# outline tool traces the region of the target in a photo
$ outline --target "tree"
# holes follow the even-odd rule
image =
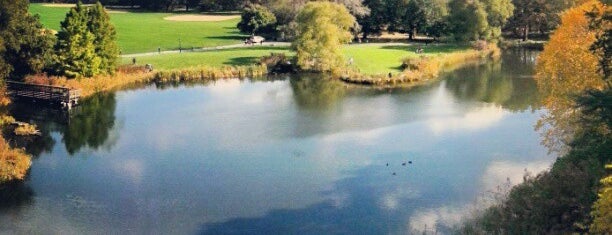
[[[403,20],[404,24],[405,30],[408,34],[410,40],[413,40],[414,34],[418,31],[424,31],[426,24],[426,17],[424,8],[423,1],[415,0],[411,0],[407,5]]]
[[[590,232],[594,234],[608,234],[612,232],[612,175],[610,175],[600,181],[603,185],[603,189],[601,189],[599,194],[599,198],[596,202],[593,207],[592,215],[594,219],[591,227]],[[606,168],[611,171],[612,165],[607,165]]]
[[[498,39],[501,35],[501,31],[502,27],[507,23],[508,18],[512,16],[514,10],[514,6],[510,0],[481,0],[484,4],[487,15],[488,28],[485,33],[484,37],[490,39]]]
[[[516,33],[521,35],[524,41],[528,39],[530,32],[537,31],[544,33],[554,29],[559,25],[560,21],[559,15],[565,10],[576,5],[579,5],[585,2],[585,0],[512,0],[512,2],[515,7],[512,15],[505,29],[514,31]]]
[[[589,21],[584,13],[595,8],[601,10],[603,5],[596,1],[592,1],[566,11],[561,18],[562,23],[554,33],[538,58],[536,81],[543,98],[543,103],[550,112],[538,123],[539,128],[544,131],[544,142],[550,149],[558,149],[571,141],[573,134],[581,128],[576,129],[572,124],[578,118],[578,114],[575,110],[574,98],[587,90],[600,90],[605,87],[605,82],[602,78],[602,74],[598,73],[598,57],[589,51],[590,46],[596,41],[596,31],[589,27]]]
[[[362,35],[363,39],[366,39],[368,35],[373,34],[380,34],[386,25],[387,21],[385,15],[385,2],[382,0],[366,0],[362,3],[370,9],[370,14],[363,16],[357,17],[358,22],[362,27]]]
[[[297,51],[297,64],[303,69],[317,71],[335,71],[344,66],[344,60],[341,51],[341,44],[350,42],[352,37],[350,29],[356,22],[354,18],[343,5],[329,2],[310,2],[300,11],[297,17],[298,31],[298,35],[296,39],[292,44],[292,48]]]
[[[67,76],[72,78],[80,76],[91,77],[100,74],[109,73],[113,73],[117,65],[118,48],[116,44],[116,33],[108,15],[101,4],[97,4],[92,8],[84,7],[79,1],[76,7],[72,8],[67,14],[65,19],[61,24],[61,29],[58,35],[58,40],[55,46],[56,54],[54,58],[55,73]]]
[[[332,2],[344,5],[354,17],[363,17],[369,14],[370,14],[370,9],[366,6],[364,4],[364,0],[331,0]]]
[[[237,25],[238,29],[242,32],[250,34],[256,34],[265,33],[263,34],[272,33],[275,31],[276,19],[275,15],[271,13],[268,9],[260,5],[254,4],[246,7],[241,16],[241,21]]]
[[[115,71],[117,64],[117,59],[119,54],[119,50],[116,41],[116,32],[114,26],[111,24],[109,15],[98,1],[88,12],[88,29],[94,36],[94,41],[95,53],[100,59],[100,65],[99,70],[111,74]]]
[[[478,0],[451,0],[449,3],[449,10],[450,8],[448,23],[449,21],[450,30],[456,40],[461,41],[477,40],[482,38],[488,27],[487,14],[485,10],[485,6]]]
[[[52,51],[53,39],[52,34],[44,29],[40,23],[38,18],[29,14],[28,9],[28,1],[24,0],[0,0],[0,79],[11,78],[20,78],[27,74],[35,73],[41,71],[47,63]]]

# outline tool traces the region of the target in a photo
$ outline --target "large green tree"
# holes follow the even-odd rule
[[[452,33],[456,40],[462,41],[477,40],[487,40],[496,39],[501,36],[501,29],[513,12],[514,7],[509,0],[450,0],[449,5],[450,12],[448,23]]]
[[[451,32],[456,40],[460,41],[479,40],[488,27],[487,14],[483,5],[479,0],[451,0],[449,3],[449,7],[450,11],[448,20]]]
[[[29,14],[28,9],[28,0],[0,0],[0,79],[11,78],[19,78],[27,74],[39,72],[43,69],[52,50],[53,40],[52,34],[44,30],[37,17]]]
[[[275,15],[271,12],[265,7],[257,4],[253,4],[246,7],[243,11],[241,15],[241,21],[237,25],[238,29],[242,32],[250,34],[265,34],[274,33],[276,24],[277,21]]]
[[[74,77],[81,76],[90,77],[100,73],[101,58],[96,56],[94,43],[95,35],[89,31],[87,23],[89,19],[86,6],[85,8],[79,1],[76,6],[70,9],[66,16],[65,20],[61,22],[61,29],[58,33],[58,40],[55,47],[56,53],[54,60],[57,73],[65,75],[69,77]]]
[[[512,31],[516,34],[521,36],[524,40],[528,40],[530,32],[535,32],[546,33],[556,28],[560,23],[560,19],[559,15],[564,11],[585,1],[579,0],[512,0],[513,5],[515,6],[513,14],[505,28],[507,31]]]
[[[510,0],[481,0],[485,7],[487,13],[487,17],[488,27],[485,33],[484,37],[490,39],[496,39],[501,37],[501,30],[508,20],[512,15],[514,10],[514,6]]]
[[[356,23],[355,19],[343,5],[329,2],[310,2],[300,11],[297,17],[298,31],[298,35],[291,47],[297,52],[297,64],[303,69],[317,71],[335,71],[344,66],[344,61],[341,49],[342,44],[350,42],[352,37],[350,29]]]
[[[77,76],[91,77],[100,74],[113,73],[117,65],[118,48],[116,44],[116,33],[108,15],[100,3],[92,7],[84,7],[80,2],[67,13],[65,20],[61,24],[61,29],[58,34],[58,40],[55,46],[56,52],[54,59],[54,67],[56,73],[70,77],[79,77]]]
[[[119,50],[116,41],[116,31],[113,25],[111,24],[109,16],[100,2],[98,2],[88,10],[88,29],[94,36],[94,42],[93,40],[96,55],[100,58],[100,66],[98,70],[111,74],[115,71],[117,64],[117,59],[119,54]]]
[[[380,34],[385,27],[387,22],[387,19],[385,15],[386,9],[386,4],[384,0],[365,0],[363,4],[370,9],[370,13],[368,15],[357,17],[358,22],[362,27],[362,36],[364,40],[370,35],[376,35]]]
[[[403,23],[405,31],[408,33],[410,41],[414,38],[414,34],[417,32],[424,31],[427,23],[427,18],[426,18],[424,1],[418,0],[411,0],[407,5],[405,9],[405,13],[403,17]]]

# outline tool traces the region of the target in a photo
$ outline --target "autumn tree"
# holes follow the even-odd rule
[[[544,143],[552,149],[558,149],[571,141],[571,137],[577,131],[573,123],[578,117],[578,112],[575,112],[575,98],[587,90],[601,90],[606,85],[601,75],[598,71],[598,57],[589,50],[596,40],[596,31],[589,27],[589,21],[585,13],[595,8],[601,12],[602,4],[597,1],[591,1],[578,7],[573,8],[565,12],[561,17],[561,24],[551,37],[538,59],[536,81],[543,98],[544,105],[548,108],[549,112],[538,124],[539,128],[544,131]]]
[[[52,34],[44,29],[36,16],[32,16],[28,11],[28,1],[24,0],[0,0],[0,79],[11,78],[19,78],[27,74],[39,72],[45,67],[52,52],[53,39]]]
[[[329,2],[310,2],[304,6],[297,16],[298,36],[292,44],[292,48],[297,52],[297,63],[302,69],[325,72],[326,71],[335,71],[344,66],[344,60],[341,50],[342,44],[350,42],[352,37],[350,29],[355,23],[355,19],[343,5]]]

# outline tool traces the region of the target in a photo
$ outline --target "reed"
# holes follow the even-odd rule
[[[267,74],[267,69],[265,65],[253,65],[251,66],[233,66],[215,67],[203,66],[177,70],[172,70],[151,72],[140,66],[127,66],[121,67],[114,75],[103,75],[92,78],[85,78],[69,79],[65,77],[51,76],[44,74],[39,74],[26,77],[25,82],[27,83],[49,85],[59,86],[81,90],[81,95],[84,97],[90,96],[96,93],[115,90],[136,84],[146,84],[153,83],[160,84],[182,82],[214,81],[219,79],[238,78],[247,78],[260,77]]]

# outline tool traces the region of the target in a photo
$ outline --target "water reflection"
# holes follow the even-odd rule
[[[115,119],[116,99],[114,93],[101,93],[82,100],[81,105],[68,112],[42,105],[22,103],[17,103],[11,106],[10,112],[17,120],[35,123],[39,128],[42,135],[33,137],[16,137],[14,140],[16,145],[20,147],[25,147],[28,153],[36,157],[44,153],[51,153],[55,144],[55,140],[51,137],[51,133],[58,132],[62,135],[62,141],[68,153],[72,155],[86,147],[95,150],[103,146],[110,148],[113,142],[108,140],[111,135],[111,131],[115,125]]]
[[[85,147],[92,149],[97,149],[106,144],[109,138],[111,129],[115,126],[115,115],[116,101],[114,93],[100,93],[89,98],[83,101],[77,112],[70,119],[70,123],[60,130],[63,135],[62,141],[63,141],[69,154],[73,154]],[[113,147],[106,145],[107,148]],[[114,144],[111,141],[110,145]]]
[[[56,143],[34,161],[29,184],[36,193],[34,203],[24,211],[4,216],[0,212],[0,232],[4,228],[35,233],[69,232],[162,234],[297,233],[376,233],[405,234],[433,227],[443,232],[467,211],[466,207],[479,193],[508,178],[516,179],[522,167],[541,167],[548,161],[531,127],[541,113],[520,111],[529,106],[512,104],[527,89],[517,89],[517,76],[505,76],[507,66],[503,64],[467,68],[443,80],[422,87],[390,89],[365,89],[308,76],[266,81],[222,80],[205,85],[147,86],[138,90],[128,90],[93,98],[65,122],[41,121],[45,134]],[[19,219],[24,229],[6,221],[8,217]],[[408,160],[415,162],[407,166],[401,165]]]
[[[480,66],[460,69],[450,74],[446,83],[446,88],[460,99],[468,101],[478,101],[496,104],[501,106],[506,109],[513,111],[535,110],[541,106],[536,85],[532,76],[534,72],[534,60],[537,56],[537,52],[522,50],[511,50],[504,52],[502,62],[492,62],[484,64]]]
[[[14,209],[17,209],[25,205],[31,204],[33,200],[34,193],[31,187],[24,182],[20,181],[11,181],[11,182],[0,184],[0,213]]]
[[[301,109],[316,112],[324,112],[331,109],[340,102],[345,95],[347,90],[343,84],[339,82],[325,78],[320,75],[309,74],[302,76],[297,76],[291,79],[290,80],[291,87],[293,92],[293,96],[296,103]]]

